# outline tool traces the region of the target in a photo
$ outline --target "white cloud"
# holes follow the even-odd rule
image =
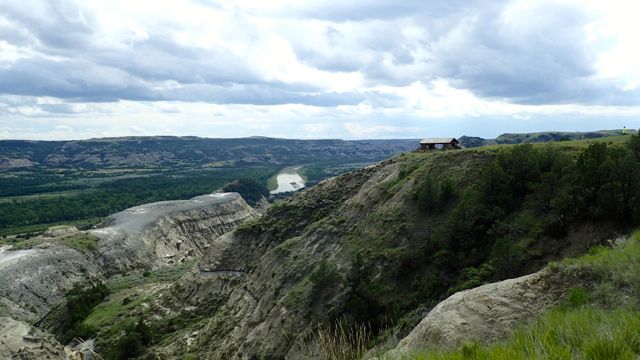
[[[562,117],[567,127],[616,126],[633,122],[640,113],[640,51],[636,45],[640,26],[635,18],[640,5],[629,1],[570,0],[456,1],[444,2],[365,0],[337,1],[181,1],[12,1],[0,2],[0,124],[11,127],[1,135],[45,138],[140,134],[168,134],[222,136],[264,135],[294,137],[415,137],[415,132],[439,132],[473,130],[478,122],[487,123],[480,130],[493,134],[514,129],[537,130],[548,124],[565,125],[549,118]]]

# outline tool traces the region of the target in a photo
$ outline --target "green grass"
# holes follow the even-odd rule
[[[62,225],[68,225],[75,226],[79,228],[87,228],[92,226],[102,221],[102,217],[96,217],[94,218],[90,218],[72,221],[68,221],[49,223],[38,224],[16,227],[12,227],[0,229],[0,237],[2,237],[19,234],[39,233],[45,231],[50,227]],[[7,239],[0,239],[0,243],[7,242]]]
[[[152,271],[148,272],[139,271],[130,273],[125,275],[121,275],[115,276],[106,281],[106,284],[112,293],[146,284],[152,283],[169,282],[177,280],[194,267],[196,263],[196,260],[190,260],[183,263],[173,266],[162,267]]]
[[[537,359],[591,359],[595,360],[616,359],[638,359],[640,355],[640,310],[637,299],[640,292],[640,232],[636,232],[625,242],[612,248],[596,247],[589,254],[576,258],[568,259],[549,265],[557,271],[588,270],[595,278],[594,289],[591,293],[585,288],[575,288],[570,291],[564,304],[543,314],[533,323],[516,331],[512,336],[503,342],[487,346],[469,344],[452,351],[437,350],[416,352],[404,358],[414,360]]]
[[[151,295],[155,292],[156,287],[152,284],[140,285],[134,289],[126,289],[110,295],[108,299],[94,308],[89,316],[85,319],[83,323],[88,326],[97,329],[107,328],[114,324],[119,319],[126,319],[132,311],[138,307]]]
[[[146,311],[141,305],[149,300],[154,294],[163,288],[162,284],[170,283],[178,279],[195,266],[196,261],[192,260],[175,266],[161,268],[151,271],[140,271],[110,278],[105,284],[112,293],[107,299],[95,307],[83,322],[85,326],[98,330],[101,341],[113,341],[120,336],[120,331],[137,320],[140,315]]]
[[[70,247],[80,251],[96,251],[98,248],[98,238],[92,235],[83,233],[84,234],[66,236],[61,239],[60,242]]]
[[[98,238],[90,234],[80,233],[52,239],[53,238],[36,237],[17,241],[13,243],[13,250],[19,250],[28,249],[44,243],[59,243],[79,251],[84,252],[96,251],[98,248]]]
[[[514,359],[591,359],[596,360],[615,359],[619,360],[634,359],[640,354],[640,312],[630,309],[603,310],[590,307],[555,309],[545,314],[529,327],[517,331],[510,339],[505,342],[485,347],[474,344],[468,344],[455,351],[437,351],[420,353],[409,355],[405,359],[424,360],[437,360]]]
[[[541,147],[552,146],[572,152],[577,153],[585,149],[594,143],[601,143],[616,144],[620,145],[625,143],[629,140],[630,136],[608,136],[610,137],[605,137],[593,139],[588,139],[554,142],[549,142],[531,143],[535,147]],[[512,147],[519,145],[520,144],[497,144],[493,145],[489,145],[476,148],[464,149],[460,151],[467,151],[490,152]]]
[[[577,258],[569,258],[557,263],[550,264],[553,267],[565,272],[574,269],[586,270],[596,278],[590,295],[594,301],[604,306],[613,307],[628,304],[638,306],[640,297],[640,231],[638,231],[624,243],[611,248],[600,246],[592,248],[589,253]]]

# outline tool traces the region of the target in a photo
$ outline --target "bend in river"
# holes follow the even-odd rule
[[[305,187],[304,181],[297,171],[301,169],[301,167],[288,167],[283,169],[277,176],[277,188],[270,193],[275,194],[296,191]]]

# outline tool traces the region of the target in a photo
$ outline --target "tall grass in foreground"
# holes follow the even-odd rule
[[[623,360],[640,358],[640,311],[638,299],[640,292],[640,232],[636,232],[628,241],[612,248],[598,247],[586,255],[552,264],[552,268],[561,271],[571,268],[587,269],[597,277],[592,294],[588,294],[585,289],[575,288],[570,293],[566,304],[545,313],[532,324],[515,332],[512,336],[503,342],[487,346],[471,344],[454,351],[427,351],[415,353],[404,358],[415,360],[490,360],[548,359]]]
[[[310,358],[325,360],[352,360],[361,359],[365,354],[372,344],[372,333],[370,328],[367,324],[355,325],[346,324],[346,321],[340,320],[330,329],[323,328],[319,328],[313,331],[311,335],[311,341],[304,350],[303,353]]]
[[[502,359],[506,360],[533,359],[557,359],[561,360],[580,359],[607,360],[614,359],[618,360],[635,359],[640,355],[640,312],[628,309],[602,310],[589,307],[576,309],[558,309],[550,311],[537,320],[531,327],[517,331],[508,341],[485,347],[473,344],[464,346],[456,351],[439,351],[419,353],[407,356],[406,359],[421,360],[459,360]]]
[[[635,300],[636,305],[640,299],[640,231],[637,231],[625,242],[612,248],[602,247],[593,248],[588,254],[577,258],[566,259],[561,262],[551,265],[560,269],[573,267],[587,269],[598,278],[593,290],[594,300],[604,305],[615,306]],[[627,297],[620,296],[624,292],[620,290],[626,290]]]

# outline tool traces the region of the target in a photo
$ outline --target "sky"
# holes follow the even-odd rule
[[[572,131],[640,127],[640,49],[638,45],[640,2],[633,0],[485,0],[303,0],[170,1],[154,0],[1,0],[0,5],[0,139],[37,139],[52,140],[139,135],[192,135],[206,137],[268,136],[290,138],[414,138],[469,135],[491,138],[505,132]]]

